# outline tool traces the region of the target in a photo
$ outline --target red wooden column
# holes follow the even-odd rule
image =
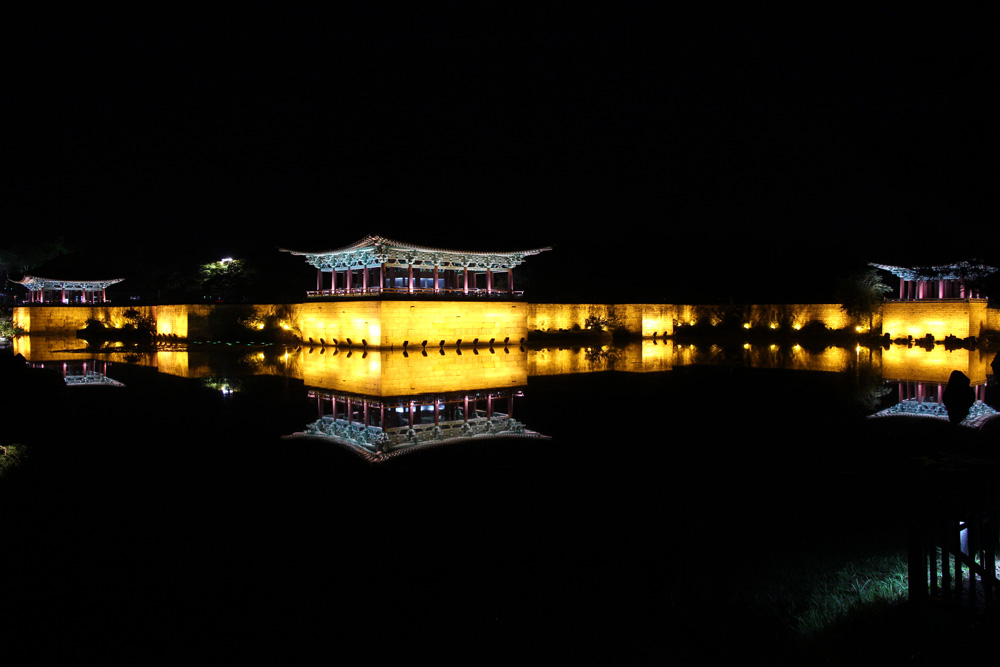
[[[512,294],[514,290],[513,281],[513,269],[509,267],[507,271],[508,279],[508,292]]]
[[[369,269],[367,265],[363,269],[363,292],[367,293],[369,286]]]
[[[468,266],[464,266],[464,282],[463,293],[468,295],[469,281],[469,273]]]
[[[900,299],[902,300],[906,298],[906,280],[901,277],[900,280]]]
[[[439,270],[437,264],[433,268],[433,290],[435,294],[439,293],[438,278],[438,272]]]
[[[346,292],[349,294],[352,288],[352,283],[353,273],[351,268],[347,268],[346,273]]]
[[[414,276],[413,269],[413,265],[408,263],[408,292],[412,294],[414,290],[413,285]]]
[[[486,276],[487,274],[487,293],[490,294],[492,293],[492,287],[493,283],[492,278],[492,270],[487,269]]]
[[[386,276],[386,266],[384,262],[380,266],[380,271],[379,276],[380,280],[379,285],[379,293],[383,292],[385,288]]]
[[[102,289],[101,291],[102,303],[106,302],[106,289]]]

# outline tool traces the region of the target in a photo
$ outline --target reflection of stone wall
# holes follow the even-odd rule
[[[980,336],[983,330],[989,327],[987,303],[985,299],[973,299],[971,300],[931,300],[887,302],[884,307],[882,330],[893,338],[911,336],[920,339],[929,333],[936,339],[944,339],[948,334],[963,338],[970,336]]]
[[[910,347],[899,345],[892,345],[889,349],[882,352],[882,376],[887,379],[947,383],[952,371],[958,370],[966,374],[975,385],[984,384],[994,355],[976,350],[946,350],[942,345],[935,345],[931,351],[918,346]]]
[[[527,355],[516,348],[505,353],[502,348],[493,351],[481,350],[477,355],[468,350],[459,355],[453,348],[443,355],[437,350],[429,351],[426,357],[419,352],[404,355],[401,351],[370,351],[366,356],[357,350],[349,356],[342,350],[336,354],[303,348],[291,360],[291,366],[307,386],[341,392],[378,396],[396,396],[524,386],[528,377]]]

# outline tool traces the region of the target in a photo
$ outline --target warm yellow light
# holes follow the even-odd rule
[[[769,325],[771,329],[776,329],[778,328],[778,324],[773,322]]]
[[[743,328],[747,329],[751,328],[751,324],[749,323],[744,323]]]
[[[257,326],[258,331],[259,330],[261,330],[265,327],[264,323],[259,323]]]
[[[287,330],[291,329],[290,328],[288,324],[284,323],[281,324],[282,329]]]
[[[796,330],[800,330],[801,329],[801,325],[800,324],[796,324],[792,327]]]
[[[856,331],[860,333],[861,332],[863,331],[863,327],[859,325],[860,326],[856,326]]]
[[[743,347],[745,349],[749,350],[751,347],[749,343],[745,343]]]

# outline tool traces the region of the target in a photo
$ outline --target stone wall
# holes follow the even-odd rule
[[[893,338],[911,336],[918,339],[930,334],[936,339],[944,339],[948,334],[963,338],[970,336],[980,336],[985,329],[989,328],[987,303],[986,299],[976,299],[962,300],[946,300],[894,301],[884,304],[882,330]]]
[[[673,334],[674,321],[686,323],[695,323],[706,319],[719,323],[728,311],[738,311],[741,319],[752,326],[780,325],[786,322],[794,326],[803,326],[812,321],[818,321],[835,330],[850,325],[849,321],[839,304],[782,304],[729,306],[705,305],[638,304],[529,304],[528,331],[551,331],[583,329],[587,318],[592,315],[603,317],[616,315],[629,332],[647,337]],[[874,324],[880,324],[877,316]]]
[[[706,319],[716,322],[727,316],[736,316],[751,326],[790,325],[800,327],[816,320],[835,330],[852,324],[838,304],[785,304],[730,306],[653,304],[539,304],[505,301],[414,301],[346,300],[282,305],[252,305],[210,304],[141,306],[136,309],[156,320],[158,334],[209,340],[227,325],[233,325],[242,317],[280,312],[288,326],[299,333],[303,341],[332,345],[334,341],[377,347],[401,347],[407,340],[412,348],[427,340],[429,347],[436,347],[442,339],[451,347],[461,338],[465,346],[477,338],[484,346],[491,338],[500,343],[507,337],[514,345],[534,331],[582,330],[589,315],[619,319],[628,332],[648,338],[673,334],[674,322],[696,323]],[[966,300],[886,302],[881,323],[876,317],[875,324],[894,337],[911,335],[918,338],[930,333],[939,340],[949,333],[959,337],[980,336],[983,330],[1000,330],[1000,311],[986,308],[986,300]],[[88,306],[24,306],[14,309],[14,321],[31,333],[68,333],[84,327],[88,318],[98,318],[120,327],[127,306],[92,305]]]

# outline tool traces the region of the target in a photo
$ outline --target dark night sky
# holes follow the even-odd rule
[[[169,3],[100,16],[91,8],[19,17],[7,22],[2,195],[4,244],[61,234],[93,256],[163,261],[175,253],[215,258],[282,246],[309,249],[337,248],[371,231],[418,243],[477,249],[557,246],[555,251],[532,262],[534,297],[614,298],[611,285],[634,285],[633,301],[826,300],[836,277],[860,261],[936,263],[976,256],[1000,262],[991,201],[994,104],[985,18],[880,6],[860,11],[792,14],[776,9],[713,10],[694,17],[619,1],[598,9],[575,3],[411,3],[357,9],[284,7],[186,13]],[[588,285],[585,292],[566,291],[567,281]]]

